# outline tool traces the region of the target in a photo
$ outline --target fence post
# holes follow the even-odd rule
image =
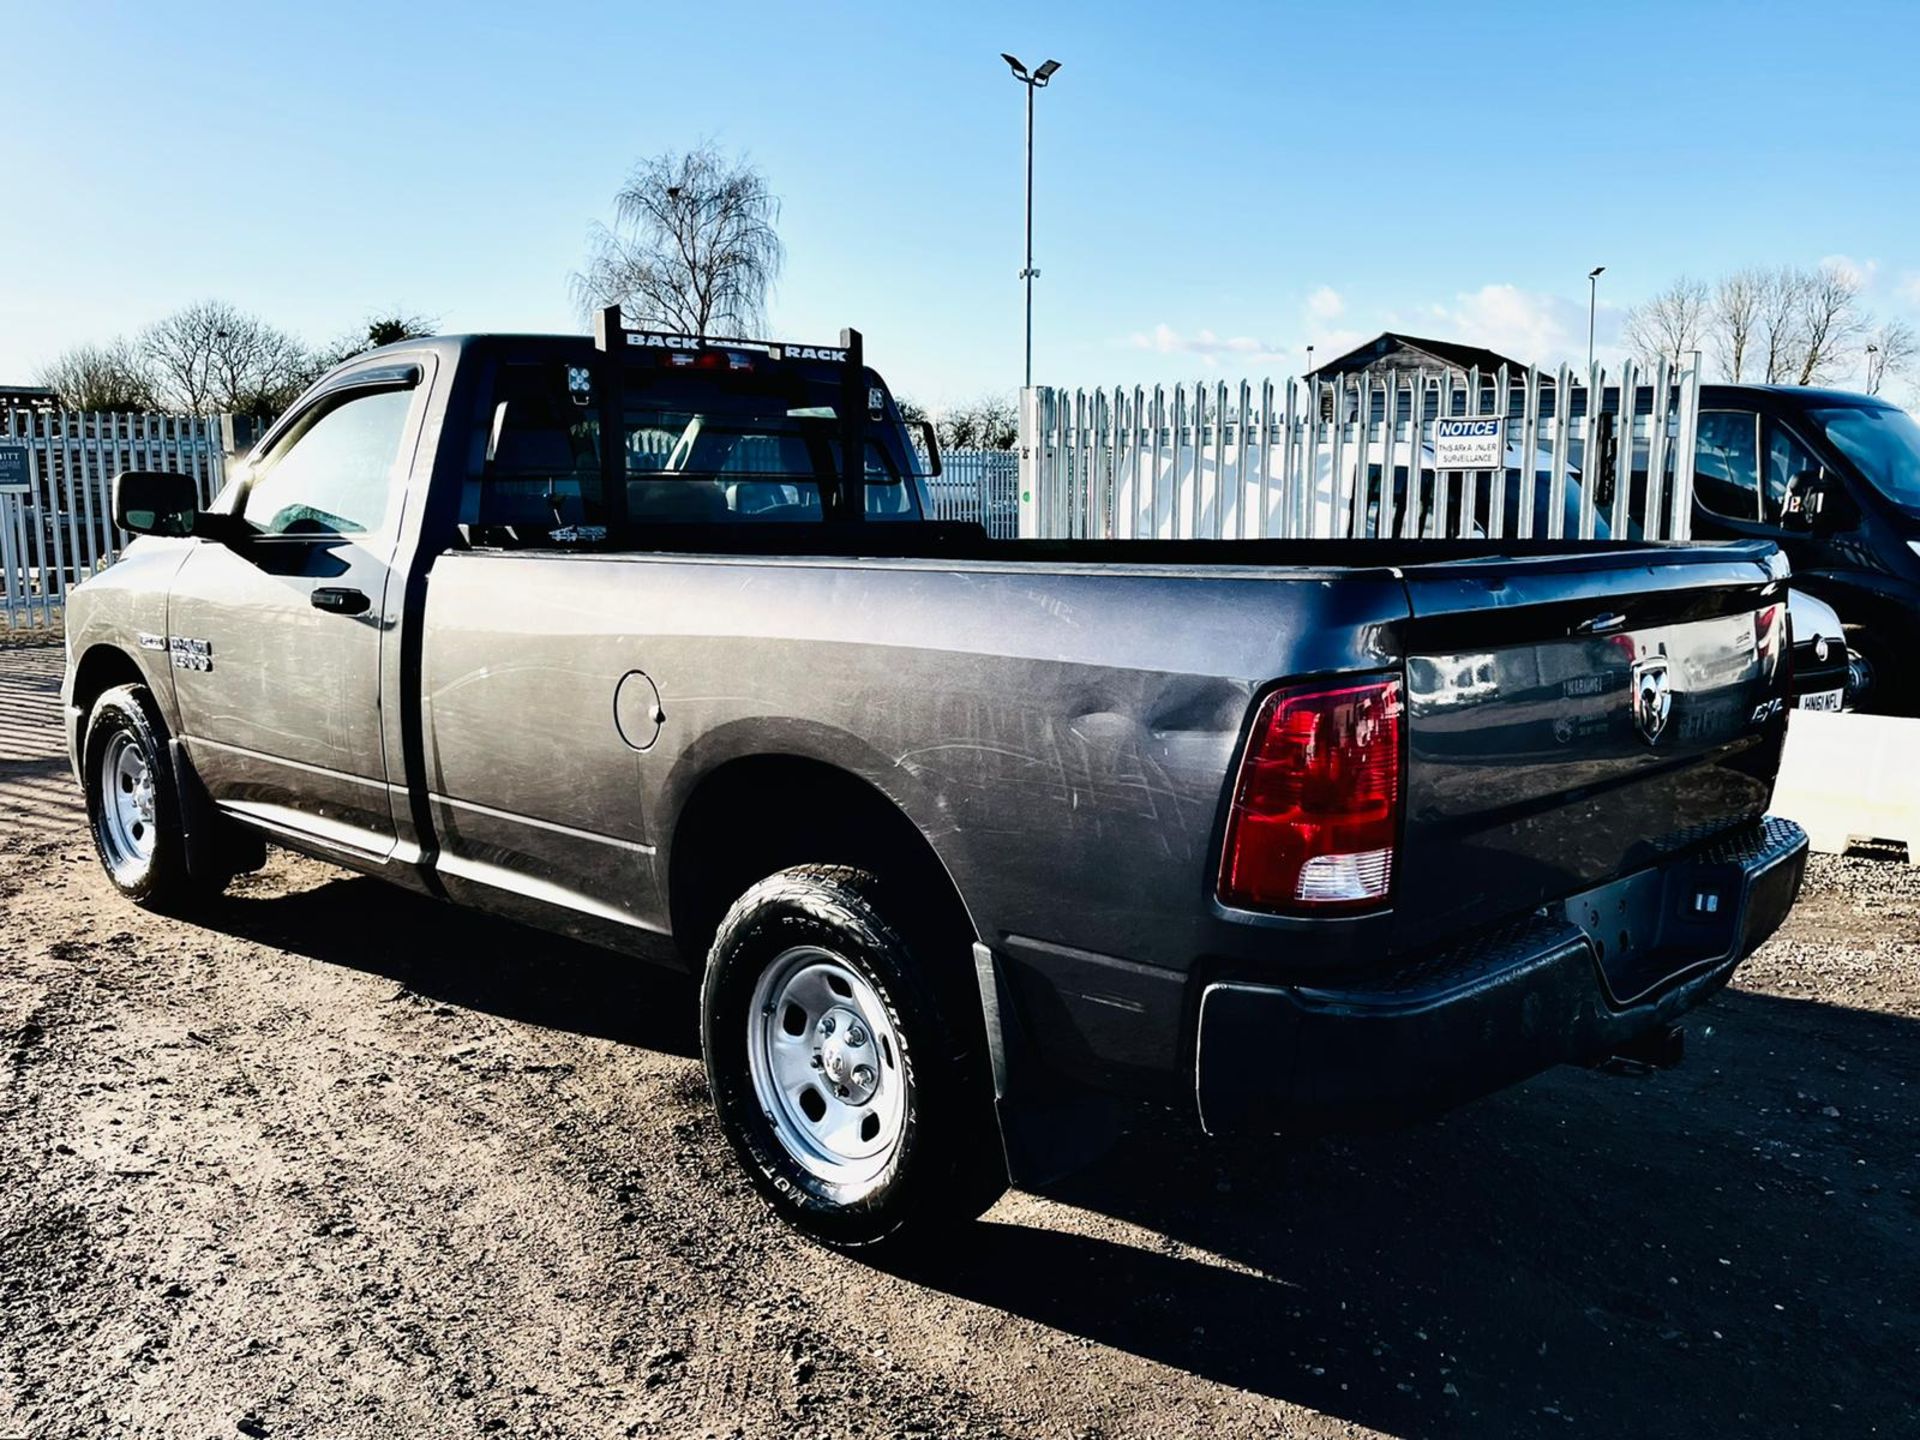
[[[1041,390],[1035,387],[1027,387],[1020,390],[1018,410],[1019,482],[1018,535],[1023,538],[1035,538],[1041,536],[1041,509],[1036,500],[1041,488],[1041,445],[1040,426]]]
[[[1688,353],[1688,365],[1682,380],[1679,436],[1676,443],[1673,494],[1673,540],[1689,540],[1691,535],[1691,504],[1695,468],[1701,363],[1701,351],[1693,350]]]

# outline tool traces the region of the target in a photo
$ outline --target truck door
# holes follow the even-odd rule
[[[250,524],[242,539],[227,543],[199,541],[174,582],[168,611],[177,703],[188,751],[215,801],[267,825],[366,858],[382,858],[394,848],[394,826],[382,740],[379,654],[402,589],[388,584],[390,566],[431,357],[400,364],[388,361],[344,373],[285,422],[242,480],[233,507]]]

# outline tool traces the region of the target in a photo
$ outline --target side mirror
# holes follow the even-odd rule
[[[1783,502],[1780,523],[1782,528],[1810,532],[1822,527],[1832,486],[1824,471],[1814,469],[1795,473],[1789,480]]]
[[[197,489],[192,476],[172,472],[128,471],[117,475],[112,483],[112,516],[116,525],[132,534],[177,537],[186,537],[195,533],[195,519],[200,507]]]
[[[942,474],[942,465],[938,440],[935,426],[932,421],[924,419],[918,422],[929,459],[929,471],[928,478],[936,478]]]

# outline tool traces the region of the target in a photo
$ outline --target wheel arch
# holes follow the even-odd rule
[[[75,664],[68,699],[70,719],[69,751],[74,756],[77,770],[88,718],[98,697],[118,685],[143,685],[153,690],[152,682],[133,655],[117,644],[101,642],[86,647]],[[155,693],[156,705],[164,698]]]
[[[733,756],[705,771],[688,790],[675,818],[665,855],[668,905],[673,934],[690,967],[697,970],[728,906],[754,882],[791,865],[814,862],[846,863],[869,871],[904,892],[923,941],[935,940],[967,966],[977,927],[949,867],[923,829],[898,802],[861,775],[832,762],[797,753],[761,752]]]

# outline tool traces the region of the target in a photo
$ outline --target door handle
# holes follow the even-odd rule
[[[355,615],[366,612],[370,607],[370,600],[362,590],[348,587],[315,587],[310,596],[310,603],[314,608],[338,614]]]

